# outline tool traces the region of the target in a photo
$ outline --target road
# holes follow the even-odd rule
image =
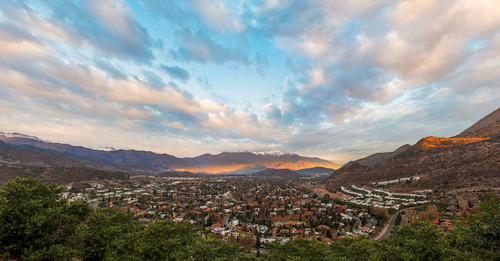
[[[223,224],[226,229],[232,229],[232,227],[228,222],[229,219],[231,215],[229,214],[225,216],[223,220]]]
[[[408,223],[409,214],[407,213],[403,216],[402,217],[401,228],[404,228]]]
[[[383,227],[381,231],[374,239],[375,240],[379,241],[379,242],[386,238],[390,233],[396,221],[396,218],[399,213],[399,211],[390,217],[390,218],[389,222]]]
[[[379,242],[386,238],[390,233],[396,221],[397,216],[403,209],[402,209],[398,211],[393,215],[392,214],[390,221],[383,228],[379,234],[373,239],[378,241],[380,241]],[[409,214],[407,211],[405,211],[406,213],[402,216],[401,223],[401,228],[405,227],[408,224]],[[403,210],[408,210],[409,210],[414,208],[415,207],[410,207]]]

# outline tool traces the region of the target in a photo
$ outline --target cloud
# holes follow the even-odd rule
[[[177,87],[165,85],[160,77],[152,71],[144,70],[142,76],[126,77],[119,77],[121,71],[109,64],[98,60],[93,60],[96,66],[80,64],[71,60],[60,60],[59,55],[49,55],[37,58],[35,62],[28,60],[17,60],[13,62],[0,57],[0,91],[10,93],[10,96],[1,96],[8,100],[0,99],[6,106],[5,110],[18,110],[33,115],[56,117],[63,121],[75,118],[91,121],[102,121],[117,122],[122,126],[137,128],[143,127],[155,131],[161,131],[175,135],[184,135],[184,139],[191,139],[209,137],[218,137],[228,139],[238,139],[249,138],[262,139],[263,134],[259,128],[260,124],[255,115],[236,111],[223,104],[195,97],[190,93]],[[12,102],[24,100],[28,106],[21,106]]]
[[[227,7],[226,3],[222,1],[212,0],[189,0],[190,3],[194,8],[197,13],[200,14],[204,21],[208,22],[211,28],[219,32],[227,31],[228,30],[237,32],[241,32],[245,29],[245,25],[241,23],[237,17]]]
[[[223,64],[227,62],[232,62],[247,65],[250,63],[247,55],[233,48],[225,47],[211,39],[208,35],[200,31],[194,32],[186,28],[178,30],[175,34],[179,44],[179,48],[176,50],[171,50],[172,56],[178,60],[190,62],[194,61],[203,64],[208,63]]]
[[[205,89],[212,90],[212,85],[209,80],[206,76],[198,76],[196,79],[198,83],[200,83]]]
[[[190,79],[190,77],[189,72],[185,69],[182,68],[175,65],[173,66],[169,66],[162,64],[160,67],[171,77],[182,81],[185,82]]]
[[[191,24],[197,19],[194,13],[186,8],[183,4],[183,2],[169,1],[152,1],[146,0],[144,1],[140,1],[143,8],[151,15],[156,19],[163,22],[172,22],[177,24],[186,26]]]
[[[385,0],[323,1],[282,0],[252,1],[143,1],[138,4],[129,4],[124,1],[46,1],[29,3],[6,0],[0,6],[0,118],[11,130],[49,138],[67,135],[69,144],[80,133],[82,144],[141,148],[181,155],[228,150],[279,150],[348,161],[375,152],[392,150],[405,143],[412,143],[427,135],[454,135],[498,106],[500,78],[500,10],[498,2],[488,0],[400,1]]]
[[[127,76],[121,69],[116,67],[108,62],[105,61],[101,59],[95,59],[94,61],[94,65],[96,66],[100,69],[108,73],[111,77],[115,78],[119,78],[123,79],[127,78]]]
[[[282,96],[282,105],[284,113],[291,113],[291,118],[307,121],[313,113],[304,113],[304,111],[315,111],[317,115],[325,115],[327,119],[342,119],[364,103],[389,103],[411,88],[422,88],[427,84],[434,82],[448,81],[458,68],[469,61],[470,55],[467,51],[467,45],[478,38],[487,39],[500,28],[496,4],[490,1],[480,1],[477,8],[471,8],[468,1],[437,2],[433,1],[404,1],[397,3],[389,1],[333,1],[322,3],[311,1],[281,1],[279,5],[272,1],[264,1],[249,17],[257,20],[256,25],[270,34],[280,46],[296,60],[301,60],[300,65],[295,64],[292,68],[298,74],[288,82],[295,85],[296,91],[285,91]],[[294,17],[294,21],[280,22],[280,17]],[[478,13],[485,11],[491,19],[483,19]]]
[[[46,7],[47,12],[43,13],[27,5],[13,1],[8,1],[1,9],[6,18],[17,23],[24,28],[29,28],[37,31],[36,40],[48,43],[61,42],[79,48],[91,47],[103,53],[111,55],[121,59],[127,59],[143,63],[153,60],[152,49],[162,46],[158,41],[153,41],[149,35],[147,30],[138,23],[128,5],[119,0],[107,1],[89,1],[85,2],[71,1],[59,1],[55,0],[40,3]]]

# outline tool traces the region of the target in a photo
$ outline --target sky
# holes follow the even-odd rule
[[[500,0],[417,0],[413,1],[371,0],[253,0],[219,0],[145,1],[99,0],[76,1],[68,0],[26,1],[1,0],[0,9],[0,131],[24,133],[52,141],[96,148],[106,147],[145,150],[185,157],[228,151],[279,152],[314,156],[342,163],[378,152],[391,151],[406,143],[413,144],[425,136],[454,136],[500,106]]]

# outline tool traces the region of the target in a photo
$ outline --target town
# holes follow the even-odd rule
[[[396,193],[380,187],[396,183],[401,181],[380,182],[372,184],[375,188],[360,187],[355,185],[339,188],[346,197],[342,199],[330,198],[329,194],[318,196],[306,184],[311,184],[311,180],[286,180],[275,178],[260,178],[245,176],[230,176],[183,178],[144,176],[136,176],[126,180],[82,182],[71,184],[63,194],[69,201],[83,200],[95,207],[111,207],[121,211],[133,213],[146,227],[151,220],[166,219],[176,222],[187,222],[199,228],[203,236],[220,238],[233,243],[253,247],[258,237],[262,245],[276,241],[285,243],[296,238],[313,238],[329,244],[346,236],[375,237],[393,214],[399,209],[410,209],[420,205],[426,205],[436,201],[432,199],[430,190],[415,191],[411,193]],[[473,194],[465,196],[450,196],[446,199],[449,206],[447,210],[453,213],[463,213],[479,207],[477,197]],[[402,182],[410,182],[418,178],[405,178]],[[406,218],[412,220],[411,216],[417,216],[416,212]]]
[[[122,181],[75,183],[62,195],[71,201],[84,200],[96,207],[112,207],[119,210],[133,213],[141,217],[140,221],[146,224],[152,219],[168,219],[178,222],[188,222],[203,229],[206,233],[237,242],[253,242],[258,235],[263,244],[276,241],[284,243],[294,238],[315,238],[324,242],[330,243],[345,236],[368,236],[378,231],[385,221],[379,218],[373,213],[368,213],[366,209],[349,206],[327,196],[319,197],[297,181],[288,181],[280,179],[239,177],[189,178],[160,178],[141,176]]]

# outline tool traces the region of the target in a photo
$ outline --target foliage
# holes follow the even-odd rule
[[[74,239],[75,247],[80,250],[79,257],[85,260],[93,260],[114,259],[118,257],[123,258],[130,259],[131,254],[139,232],[143,231],[143,226],[129,213],[125,213],[109,208],[101,208],[93,212],[85,222],[80,226]]]
[[[441,260],[444,256],[444,250],[442,247],[443,232],[441,232],[440,228],[427,222],[416,222],[411,225],[405,227],[392,235],[389,238],[386,243],[389,249],[400,249],[407,253],[410,258],[416,260]]]
[[[331,253],[330,255],[331,259],[338,260],[346,259],[347,260],[371,260],[371,257],[376,251],[379,247],[379,243],[376,241],[370,240],[363,238],[345,238],[331,245]]]
[[[499,215],[500,203],[500,198],[491,193],[486,193],[481,196],[481,213],[470,220],[468,226],[461,226],[452,230],[447,238],[447,242],[450,246],[462,252],[472,252],[485,259],[491,256],[500,256],[500,219]]]
[[[328,248],[326,244],[318,241],[303,239],[299,238],[282,245],[282,244],[275,242],[267,246],[270,252],[262,257],[266,260],[323,260],[327,256]]]
[[[78,223],[86,217],[91,210],[85,203],[67,204],[60,196],[61,188],[53,184],[43,184],[32,178],[16,178],[4,184],[0,192],[0,254],[7,258],[30,259],[64,259],[74,254],[74,250],[68,247],[65,243],[73,233]]]
[[[386,220],[389,218],[389,213],[387,209],[388,208],[378,207],[373,206],[375,205],[370,205],[368,209],[370,214],[371,214],[385,221]]]
[[[396,217],[395,224],[396,227],[399,227],[401,225],[402,219],[402,213],[400,212],[399,211]]]

